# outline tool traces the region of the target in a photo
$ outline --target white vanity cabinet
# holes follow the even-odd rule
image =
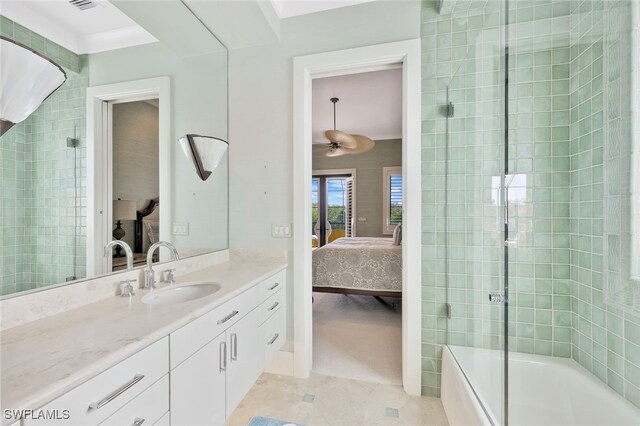
[[[281,271],[249,288],[142,350],[87,381],[41,408],[46,411],[61,413],[61,420],[23,419],[21,425],[97,425],[104,426],[127,425],[189,426],[208,425],[221,425],[238,405],[285,340],[285,271]]]
[[[284,341],[284,324],[277,328],[281,337],[275,340],[266,349],[265,333],[274,331],[273,325],[265,327],[266,324],[278,324],[283,318],[285,272],[283,271],[267,279],[176,331],[170,335],[171,371],[171,401],[170,413],[172,426],[221,425],[245,396],[263,370],[267,360],[279,349]]]
[[[57,414],[58,419],[51,419],[47,420],[26,418],[23,422],[24,426],[37,425],[97,425],[106,420],[120,409],[126,405],[132,412],[140,408],[140,412],[148,412],[147,407],[138,406],[139,396],[162,378],[167,376],[169,363],[168,350],[168,338],[165,337],[82,384],[38,410],[44,412]],[[156,409],[161,410],[157,419],[168,410],[168,403],[162,406],[159,400]],[[169,387],[165,386],[166,392]]]

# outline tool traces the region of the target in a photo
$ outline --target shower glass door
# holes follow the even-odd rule
[[[482,9],[472,9],[452,12],[454,25],[466,26],[466,51],[462,59],[452,61],[455,70],[447,88],[447,101],[442,112],[446,119],[445,179],[446,183],[446,270],[449,313],[447,341],[450,350],[482,404],[484,410],[494,424],[506,424],[508,403],[507,394],[507,332],[505,293],[505,202],[504,198],[505,170],[505,73],[502,12],[502,2],[491,1]]]

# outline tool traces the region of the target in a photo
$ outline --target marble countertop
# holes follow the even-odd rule
[[[221,284],[221,290],[209,296],[191,301],[162,306],[150,306],[139,301],[150,291],[137,289],[133,298],[114,297],[2,331],[0,338],[1,409],[37,409],[86,381],[199,317],[252,286],[286,267],[285,263],[237,261],[233,260],[177,277],[178,283],[193,281],[214,281]]]

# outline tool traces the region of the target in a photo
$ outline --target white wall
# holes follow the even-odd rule
[[[93,86],[169,75],[171,80],[172,116],[173,170],[160,170],[160,174],[172,172],[173,222],[189,222],[189,237],[173,237],[177,247],[218,248],[228,248],[227,225],[227,186],[223,176],[224,168],[204,182],[199,179],[184,155],[177,141],[180,136],[190,133],[227,138],[227,68],[226,51],[182,59],[160,42],[148,45],[139,46],[89,55],[89,85]]]
[[[288,308],[288,340],[293,336],[292,316],[292,298],[296,283],[291,282],[292,239],[271,238],[271,224],[290,224],[292,220],[292,148],[292,57],[416,38],[420,38],[420,17],[421,9],[419,1],[380,1],[303,16],[285,19],[281,23],[281,44],[230,50],[229,76],[230,83],[230,248],[276,249],[287,250],[289,259]]]

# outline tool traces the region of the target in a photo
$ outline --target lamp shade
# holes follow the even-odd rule
[[[59,66],[33,51],[0,36],[0,137],[15,124],[24,120],[37,109],[44,100],[66,81],[66,74]]]
[[[216,169],[228,148],[228,143],[221,139],[214,137],[188,134],[178,139],[186,156],[192,162],[199,177],[204,181],[210,176],[212,172]]]
[[[123,200],[119,199],[113,201],[113,219],[118,221],[129,220],[137,220],[137,211],[136,209],[137,205],[135,201],[129,200]]]

